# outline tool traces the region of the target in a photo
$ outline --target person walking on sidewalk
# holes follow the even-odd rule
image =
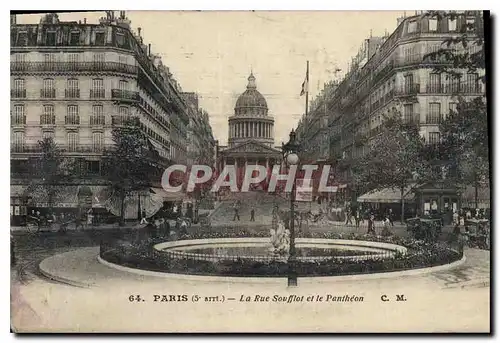
[[[255,221],[255,207],[256,206],[252,205],[250,213],[250,221]]]
[[[240,221],[239,210],[239,203],[237,202],[235,202],[233,206],[234,213],[233,220],[234,222],[236,219],[237,217],[238,221]]]
[[[393,220],[394,216],[392,208],[390,208],[388,212],[388,215],[386,219],[389,221],[391,226],[394,227],[394,222]]]

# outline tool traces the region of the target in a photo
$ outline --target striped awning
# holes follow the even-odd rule
[[[400,191],[390,188],[386,188],[378,191],[371,191],[363,195],[358,198],[358,202],[373,203],[401,203],[401,196]],[[414,195],[411,188],[407,188],[404,192],[404,198],[405,202],[414,202]]]

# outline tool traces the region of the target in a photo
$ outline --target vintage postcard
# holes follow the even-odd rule
[[[404,11],[133,11],[10,13],[10,135],[11,327],[15,333],[158,333],[231,332],[380,333],[490,333],[490,175],[487,85],[490,16],[488,11]]]

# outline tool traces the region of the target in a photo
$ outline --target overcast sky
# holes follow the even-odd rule
[[[364,39],[370,37],[370,30],[374,36],[383,35],[387,30],[390,34],[397,26],[397,18],[404,14],[400,11],[360,11],[254,12],[177,12],[155,11],[127,11],[126,15],[131,20],[134,31],[140,26],[146,44],[151,43],[153,53],[159,53],[184,91],[193,91],[199,94],[201,107],[208,111],[211,125],[220,144],[227,144],[228,129],[227,118],[232,115],[236,99],[245,89],[249,72],[253,69],[259,91],[266,97],[270,113],[275,119],[275,144],[279,145],[288,138],[288,133],[297,123],[305,109],[305,98],[299,96],[306,69],[306,60],[310,61],[310,101],[322,88],[324,82],[343,76],[351,59],[358,51]],[[98,23],[98,17],[105,16],[104,12],[88,13],[69,13],[58,15],[61,21],[86,19],[88,23]],[[40,15],[18,15],[18,23],[38,23]],[[336,68],[342,69],[340,73],[334,74]]]

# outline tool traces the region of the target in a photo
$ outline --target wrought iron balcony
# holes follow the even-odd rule
[[[100,126],[105,125],[105,119],[104,115],[92,115],[90,118],[90,125],[93,126]]]
[[[418,113],[410,113],[408,114],[403,114],[402,119],[403,124],[410,125],[419,125],[420,123],[420,114]]]
[[[127,74],[137,74],[137,66],[114,62],[11,62],[10,67],[11,72],[46,72],[50,71],[57,72],[79,72],[90,71],[113,72],[119,72]]]
[[[80,117],[76,115],[66,115],[65,118],[65,125],[79,125],[80,123]]]
[[[44,114],[40,115],[40,125],[55,125],[55,115],[53,114]]]
[[[100,144],[57,144],[57,148],[64,153],[101,153],[107,146]],[[41,153],[42,149],[39,144],[35,143],[36,144],[11,144],[11,152],[20,153]]]
[[[105,90],[103,89],[91,89],[90,92],[90,98],[95,99],[101,99],[105,98]]]
[[[52,89],[40,89],[40,97],[43,98],[55,98],[56,96],[56,92],[55,88],[50,88]]]
[[[111,95],[112,99],[114,99],[126,102],[135,102],[139,100],[139,96],[138,92],[118,89],[112,89],[111,91]]]
[[[115,116],[111,116],[112,121],[112,125],[117,126],[135,125],[139,125],[139,117],[120,115],[113,115]]]
[[[65,89],[65,98],[80,98],[80,89]]]
[[[11,98],[26,98],[26,89],[11,89]]]
[[[17,114],[19,115],[12,115],[11,118],[11,125],[15,126],[18,125],[26,125],[26,115],[21,115]]]
[[[426,117],[426,124],[439,124],[442,122],[443,116],[441,113],[437,114],[432,114],[428,113]]]
[[[415,95],[420,93],[420,84],[407,84],[409,85],[405,85],[402,87],[398,88],[395,92],[396,95],[399,96],[408,96]]]

